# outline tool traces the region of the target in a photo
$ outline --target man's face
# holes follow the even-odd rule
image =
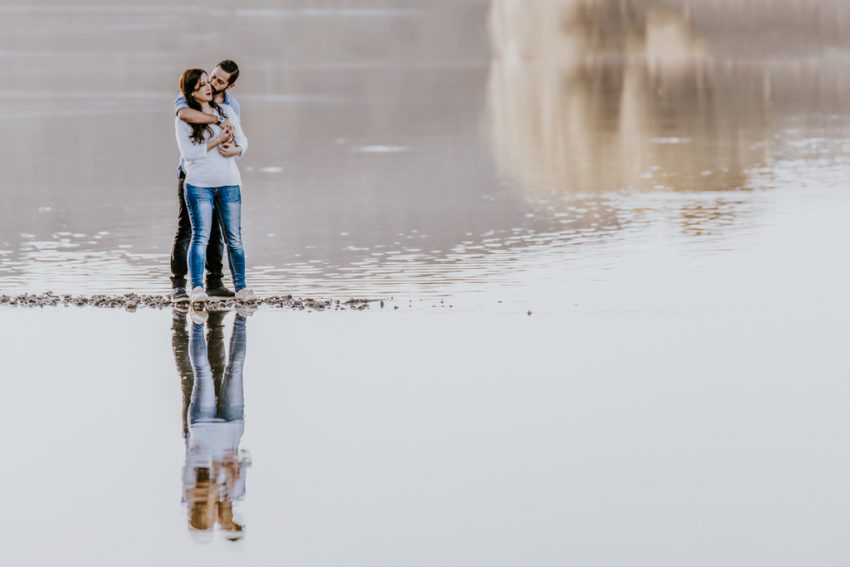
[[[230,74],[224,71],[220,67],[216,67],[211,73],[209,81],[215,95],[219,94],[225,90],[230,86]]]

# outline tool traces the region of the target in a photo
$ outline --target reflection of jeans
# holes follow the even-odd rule
[[[191,400],[188,410],[188,421],[190,426],[200,422],[244,420],[243,375],[243,366],[245,358],[246,340],[246,318],[237,315],[234,321],[230,347],[230,356],[217,401],[212,370],[208,356],[203,324],[193,324],[189,341],[189,351],[194,377]]]
[[[241,236],[241,195],[239,186],[198,187],[185,183],[185,198],[192,227],[192,237],[189,247],[188,261],[192,287],[202,287],[206,253],[214,218],[214,210],[218,212],[228,252],[228,261],[236,291],[245,288],[245,259]]]
[[[172,320],[172,346],[174,358],[181,384],[182,398],[183,402],[182,407],[183,433],[188,435],[188,411],[195,381],[193,367],[189,352],[189,335],[187,331],[185,318],[181,318]],[[224,343],[224,328],[223,324],[224,312],[210,312],[208,316],[206,342],[208,350],[208,358],[214,384],[215,396],[220,394],[227,364],[226,353]],[[242,323],[243,329],[244,336],[244,323]]]
[[[172,321],[172,346],[174,358],[180,380],[182,396],[182,411],[183,431],[184,437],[188,432],[187,413],[192,390],[194,382],[193,371],[190,360],[188,350],[189,337],[187,332],[185,319],[181,319]]]
[[[208,355],[214,383],[216,396],[220,395],[225,373],[227,362],[226,353],[224,343],[224,318],[227,312],[209,312],[206,327],[206,340],[208,351]]]
[[[246,347],[246,318],[237,314],[234,320],[230,346],[223,378],[215,375],[222,371],[215,368],[219,363],[224,364],[224,337],[220,319],[214,323],[210,314],[207,337],[203,324],[192,324],[188,337],[188,357],[194,377],[186,416],[187,428],[185,464],[183,470],[184,500],[190,507],[190,524],[199,529],[208,529],[212,527],[213,504],[218,507],[218,522],[226,529],[231,530],[232,503],[244,498],[246,473],[250,460],[240,448],[244,427],[243,369]],[[200,515],[206,516],[206,521],[199,524],[193,523]]]

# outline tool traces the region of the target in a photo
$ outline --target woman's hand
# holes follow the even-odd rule
[[[227,130],[223,130],[222,132],[207,144],[207,152],[218,146],[229,142],[233,140],[233,135],[229,132]]]
[[[216,145],[227,144],[233,140],[233,135],[229,130],[224,130],[216,137],[217,143]]]
[[[218,150],[221,156],[228,158],[241,156],[242,148],[231,141],[226,143],[225,143],[218,146]]]

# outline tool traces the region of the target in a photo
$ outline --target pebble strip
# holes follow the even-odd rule
[[[15,296],[0,294],[0,306],[31,307],[75,306],[79,307],[122,308],[131,312],[141,308],[165,309],[175,307],[168,296],[160,295],[143,295],[131,293],[120,295],[95,295],[89,296],[64,294],[58,295],[50,291],[40,294],[23,294]],[[303,298],[297,298],[290,295],[261,297],[249,302],[238,302],[232,299],[222,299],[212,300],[206,304],[206,309],[210,311],[230,310],[236,307],[249,307],[265,306],[276,309],[325,311],[326,310],[356,310],[360,311],[368,309],[371,303],[381,300],[358,299],[338,300]],[[189,303],[183,303],[182,306],[188,309]]]

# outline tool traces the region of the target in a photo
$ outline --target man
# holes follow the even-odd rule
[[[178,196],[179,206],[177,231],[174,238],[171,259],[172,303],[189,303],[189,296],[186,290],[186,276],[188,271],[187,254],[192,234],[191,225],[184,197],[184,185],[186,174],[181,160],[178,170]],[[220,228],[218,211],[215,210],[213,223],[206,255],[206,294],[211,297],[234,297],[234,292],[226,288],[223,283],[223,264],[224,242]],[[213,92],[214,100],[217,104],[230,106],[236,114],[240,117],[240,106],[230,91],[235,87],[239,74],[239,69],[236,63],[230,60],[222,60],[210,74],[209,81]],[[225,121],[220,123],[217,117],[190,108],[182,95],[175,100],[175,111],[180,119],[191,124],[218,124],[226,128],[230,125]],[[219,145],[218,150],[224,157],[234,157],[240,155],[240,149],[231,143]]]

